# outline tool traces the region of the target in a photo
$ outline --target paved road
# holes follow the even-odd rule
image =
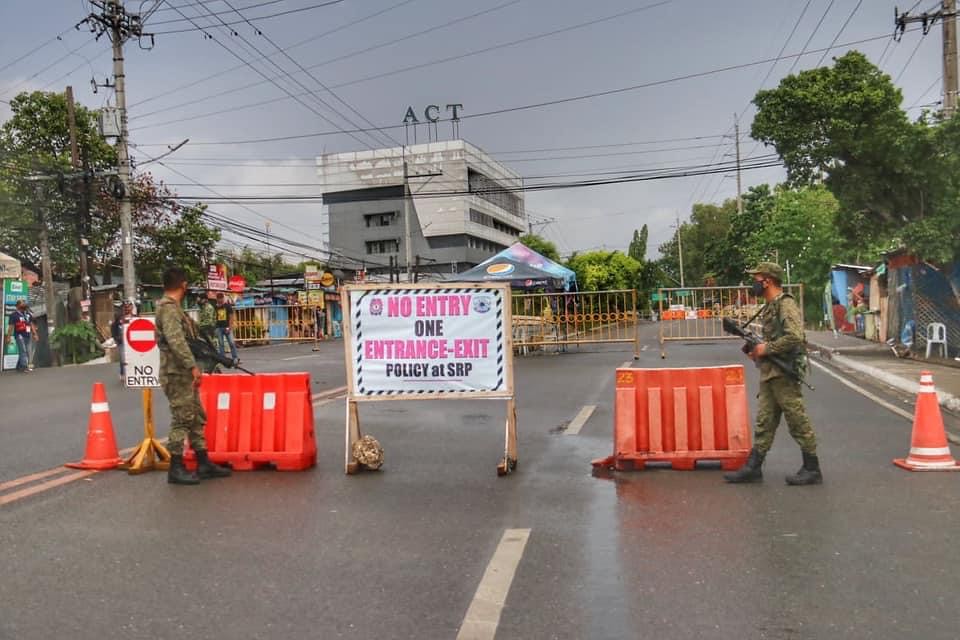
[[[304,473],[249,472],[194,488],[168,486],[160,474],[135,477],[109,472],[0,507],[0,639],[45,638],[68,631],[76,638],[454,638],[506,530],[531,530],[500,619],[496,638],[819,638],[956,638],[960,553],[952,535],[960,524],[958,474],[908,474],[889,463],[908,448],[910,424],[815,370],[809,409],[820,434],[825,486],[788,488],[781,479],[799,466],[799,454],[784,428],[766,465],[767,483],[756,486],[727,486],[716,471],[657,471],[592,478],[588,461],[611,452],[612,370],[631,353],[614,349],[517,359],[521,460],[516,475],[498,479],[493,471],[502,447],[503,408],[495,402],[377,404],[362,406],[363,427],[382,441],[387,457],[383,473],[342,476],[342,401],[323,404],[315,413],[320,451],[318,469]],[[29,437],[15,436],[9,422],[0,425],[0,452],[22,474],[57,463],[49,442],[69,435],[75,458],[77,430],[45,417],[70,415],[60,404],[39,404],[15,417],[31,429]],[[644,351],[637,367],[735,363],[740,355],[732,343],[672,345],[661,362],[652,327],[643,328]],[[316,356],[300,346],[263,350],[263,369],[293,365],[327,378],[317,387],[339,387],[344,373],[335,347]],[[576,436],[562,432],[586,404],[598,407]],[[83,386],[79,378],[62,384],[64,396]],[[122,442],[131,445],[139,435],[132,426]],[[0,401],[11,397],[0,381]],[[10,455],[12,441],[25,447]]]

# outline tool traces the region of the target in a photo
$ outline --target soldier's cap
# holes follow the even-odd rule
[[[758,274],[768,276],[782,282],[784,278],[784,270],[779,264],[772,262],[760,262],[757,266],[752,269],[747,270],[748,274],[753,275]]]

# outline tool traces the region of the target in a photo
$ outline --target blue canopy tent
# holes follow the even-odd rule
[[[555,291],[567,291],[576,290],[577,286],[575,272],[547,258],[518,242],[469,270],[455,276],[455,281],[470,282],[509,282],[512,288],[521,290],[544,289]]]

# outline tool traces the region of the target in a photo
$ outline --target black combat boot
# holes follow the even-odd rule
[[[786,484],[796,486],[818,484],[823,482],[817,454],[802,452],[803,462],[803,467],[794,475],[786,476]]]
[[[724,479],[729,483],[746,483],[761,482],[763,479],[762,470],[762,466],[765,456],[759,452],[756,448],[752,448],[746,462],[740,469],[735,472],[725,474]]]
[[[231,476],[232,471],[229,467],[218,465],[210,461],[206,450],[196,450],[197,466],[197,474],[201,480],[214,478]]]
[[[174,484],[193,485],[199,484],[200,479],[196,473],[187,470],[183,462],[183,457],[180,453],[179,455],[171,455],[171,459],[168,471],[168,483]]]

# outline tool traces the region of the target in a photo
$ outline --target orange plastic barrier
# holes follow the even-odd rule
[[[709,309],[701,309],[697,311],[697,317],[701,319],[707,319],[713,317],[713,312]]]
[[[687,312],[679,310],[667,310],[662,313],[661,320],[683,320]]]
[[[913,425],[910,451],[906,459],[894,459],[894,464],[902,468],[913,471],[960,471],[960,466],[951,454],[931,372],[922,370],[919,391],[917,397]]]
[[[310,377],[308,373],[278,373],[274,374],[240,375],[204,375],[199,393],[208,419],[204,432],[210,459],[218,464],[230,464],[234,470],[248,470],[268,465],[284,471],[304,470],[315,465],[317,452],[315,437]],[[184,454],[190,468],[195,464],[192,451]]]
[[[64,465],[71,468],[91,470],[104,470],[117,468],[123,461],[119,456],[111,416],[104,385],[102,382],[96,382],[93,387],[84,460]]]
[[[673,469],[692,470],[698,462],[717,461],[724,470],[738,469],[746,460],[752,447],[743,365],[716,367],[671,369],[617,369],[614,421],[614,456],[593,461],[594,467],[621,470],[643,469],[648,462],[668,462]]]

